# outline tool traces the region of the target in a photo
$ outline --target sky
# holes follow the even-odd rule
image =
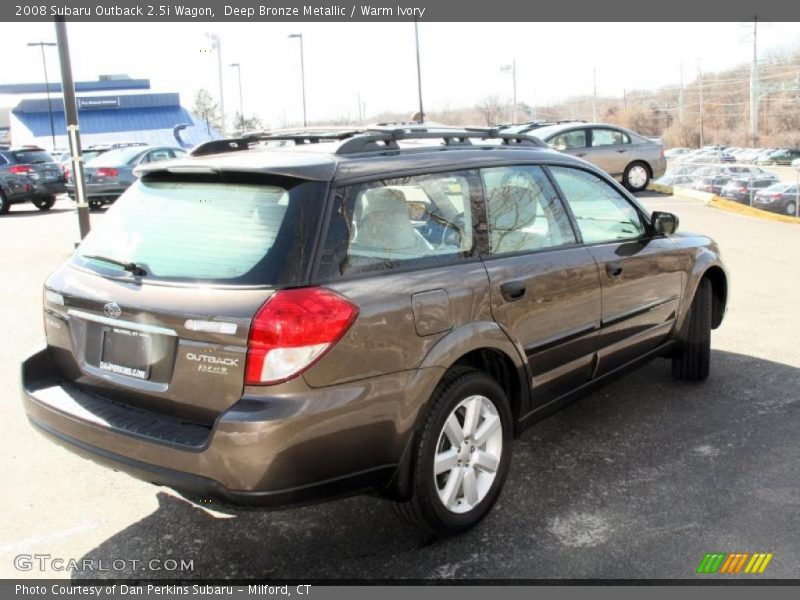
[[[127,74],[135,78],[149,78],[154,92],[180,92],[183,105],[191,109],[195,92],[202,87],[219,97],[217,58],[206,35],[213,32],[221,38],[225,108],[230,120],[239,106],[237,71],[227,65],[237,62],[241,65],[244,114],[257,114],[267,126],[276,127],[302,120],[299,40],[286,37],[292,33],[303,33],[308,121],[344,117],[357,118],[359,96],[368,116],[384,111],[415,112],[418,103],[413,23],[166,23],[162,24],[68,23],[68,33],[75,81],[96,79],[99,74]],[[512,77],[499,68],[516,60],[518,101],[536,105],[550,104],[574,95],[592,93],[594,69],[598,96],[621,96],[623,89],[650,89],[679,83],[682,63],[686,82],[695,76],[698,58],[704,71],[714,72],[752,60],[752,24],[736,23],[420,23],[419,29],[425,111],[474,105],[489,94],[507,101],[512,97]],[[30,41],[56,41],[52,23],[1,24],[4,51],[16,60],[4,60],[0,69],[1,83],[43,81],[40,49],[25,47]],[[800,47],[800,23],[759,23],[759,57],[766,57],[772,49]],[[54,47],[47,51],[50,79],[58,76],[58,61]],[[14,100],[0,96],[0,106],[11,106]]]

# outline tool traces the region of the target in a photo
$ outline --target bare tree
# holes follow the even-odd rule
[[[476,107],[486,122],[487,126],[493,126],[498,124],[503,105],[498,96],[496,95],[486,97],[477,104]]]

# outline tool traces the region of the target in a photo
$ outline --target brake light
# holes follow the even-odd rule
[[[9,168],[9,172],[15,174],[30,174],[33,170],[32,166],[24,165],[14,165]]]
[[[64,180],[68,183],[71,179],[71,169],[65,165],[64,170]]]
[[[102,167],[96,168],[95,175],[98,177],[116,177],[118,174],[118,170],[114,168]]]
[[[291,290],[278,291],[258,310],[251,324],[248,342],[245,383],[249,385],[267,385],[282,382],[297,376],[321,358],[347,331],[358,315],[358,307],[338,294],[322,288],[303,288]]]

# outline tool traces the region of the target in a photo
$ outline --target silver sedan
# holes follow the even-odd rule
[[[630,190],[634,192],[644,190],[651,180],[661,177],[666,172],[666,162],[663,143],[659,140],[651,139],[619,126],[597,123],[571,122],[544,126],[525,132],[544,141],[557,150],[582,158],[596,165],[620,181]]]

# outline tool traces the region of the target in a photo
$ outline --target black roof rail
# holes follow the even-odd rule
[[[338,130],[330,130],[320,129],[316,130],[281,131],[275,132],[249,132],[237,138],[214,140],[200,144],[191,151],[190,155],[197,156],[246,150],[250,149],[251,145],[259,142],[276,141],[292,141],[296,145],[339,141],[354,136],[362,131],[354,129]]]
[[[290,141],[296,145],[313,144],[324,142],[342,142],[332,153],[340,156],[345,155],[401,149],[396,142],[405,140],[442,139],[446,147],[467,146],[472,145],[472,140],[483,140],[496,139],[501,141],[504,146],[524,146],[549,147],[537,138],[524,134],[507,133],[495,128],[468,127],[464,128],[432,127],[416,124],[410,124],[406,126],[375,126],[363,129],[325,130],[311,130],[292,132],[255,132],[246,134],[238,138],[215,140],[200,144],[191,151],[191,156],[202,156],[212,154],[245,150],[250,149],[251,145],[259,142]]]

